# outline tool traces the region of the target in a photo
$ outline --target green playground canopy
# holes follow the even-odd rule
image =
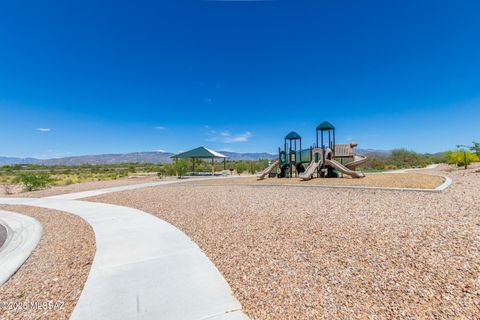
[[[291,132],[290,133],[286,135],[284,139],[289,140],[297,140],[301,139],[301,136],[297,133],[293,131]]]
[[[332,124],[327,121],[322,122],[320,125],[318,125],[316,129],[319,130],[334,130],[335,128]]]

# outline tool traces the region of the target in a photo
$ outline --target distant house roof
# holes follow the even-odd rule
[[[215,151],[209,149],[202,146],[188,151],[171,156],[171,158],[225,158],[228,157]]]
[[[318,125],[316,129],[319,130],[334,130],[335,128],[332,124],[327,121],[322,122],[320,125]]]
[[[290,133],[286,135],[284,139],[289,140],[296,140],[301,139],[301,136],[297,133],[293,131],[291,132]]]

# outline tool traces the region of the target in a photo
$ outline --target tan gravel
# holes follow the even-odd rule
[[[480,190],[480,175],[471,171],[454,170],[448,174],[455,180],[453,186],[440,194],[414,192],[338,189],[303,189],[283,187],[255,188],[244,186],[228,186],[217,188],[190,185],[157,187],[99,196],[91,200],[132,206],[150,212],[182,229],[202,248],[223,274],[248,314],[254,319],[413,319],[418,318],[457,319],[478,319],[480,312]]]
[[[232,184],[248,184],[257,185],[280,184],[315,185],[353,186],[381,187],[390,188],[410,188],[433,189],[437,187],[443,183],[443,177],[435,176],[419,173],[386,173],[384,174],[367,174],[364,178],[358,179],[354,179],[346,176],[342,178],[314,179],[307,181],[303,181],[298,178],[267,178],[263,180],[257,180],[256,177],[248,177],[232,179],[224,179],[205,181],[195,181],[186,183],[201,184],[223,185]]]
[[[43,235],[37,247],[32,254],[12,278],[0,287],[0,319],[4,320],[11,319],[68,319],[76,304],[87,278],[95,252],[95,240],[93,231],[89,225],[79,217],[66,213],[53,210],[24,206],[0,205],[1,209],[17,212],[30,216],[38,220],[43,225]],[[44,308],[38,308],[37,302],[41,305],[52,302]],[[18,310],[11,310],[15,305]]]
[[[144,177],[123,178],[119,179],[79,183],[61,186],[52,186],[48,188],[41,190],[30,192],[24,192],[10,195],[6,195],[1,187],[0,190],[0,196],[21,197],[44,197],[57,195],[78,192],[112,187],[126,185],[137,184],[158,181],[162,181],[156,176],[148,176]]]

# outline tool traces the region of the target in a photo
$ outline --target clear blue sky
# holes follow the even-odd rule
[[[2,0],[0,6],[0,155],[50,157],[88,154],[162,150],[175,152],[203,145],[219,150],[275,152],[285,134],[294,129],[304,137],[304,147],[314,142],[314,127],[325,119],[337,126],[337,141],[357,140],[362,148],[386,149],[404,147],[421,152],[432,152],[479,140],[480,96],[480,1],[289,1],[285,0],[269,1],[85,1]]]

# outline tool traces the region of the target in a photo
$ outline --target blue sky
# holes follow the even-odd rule
[[[304,137],[304,147],[313,143],[316,125],[326,119],[337,126],[337,141],[357,140],[362,148],[386,149],[404,147],[421,152],[435,152],[480,139],[478,120],[480,116],[480,3],[476,1],[254,1],[40,1],[0,1],[0,156],[32,156],[45,158],[87,154],[164,150],[175,152],[203,145],[219,150],[275,152],[285,134],[294,129]]]

